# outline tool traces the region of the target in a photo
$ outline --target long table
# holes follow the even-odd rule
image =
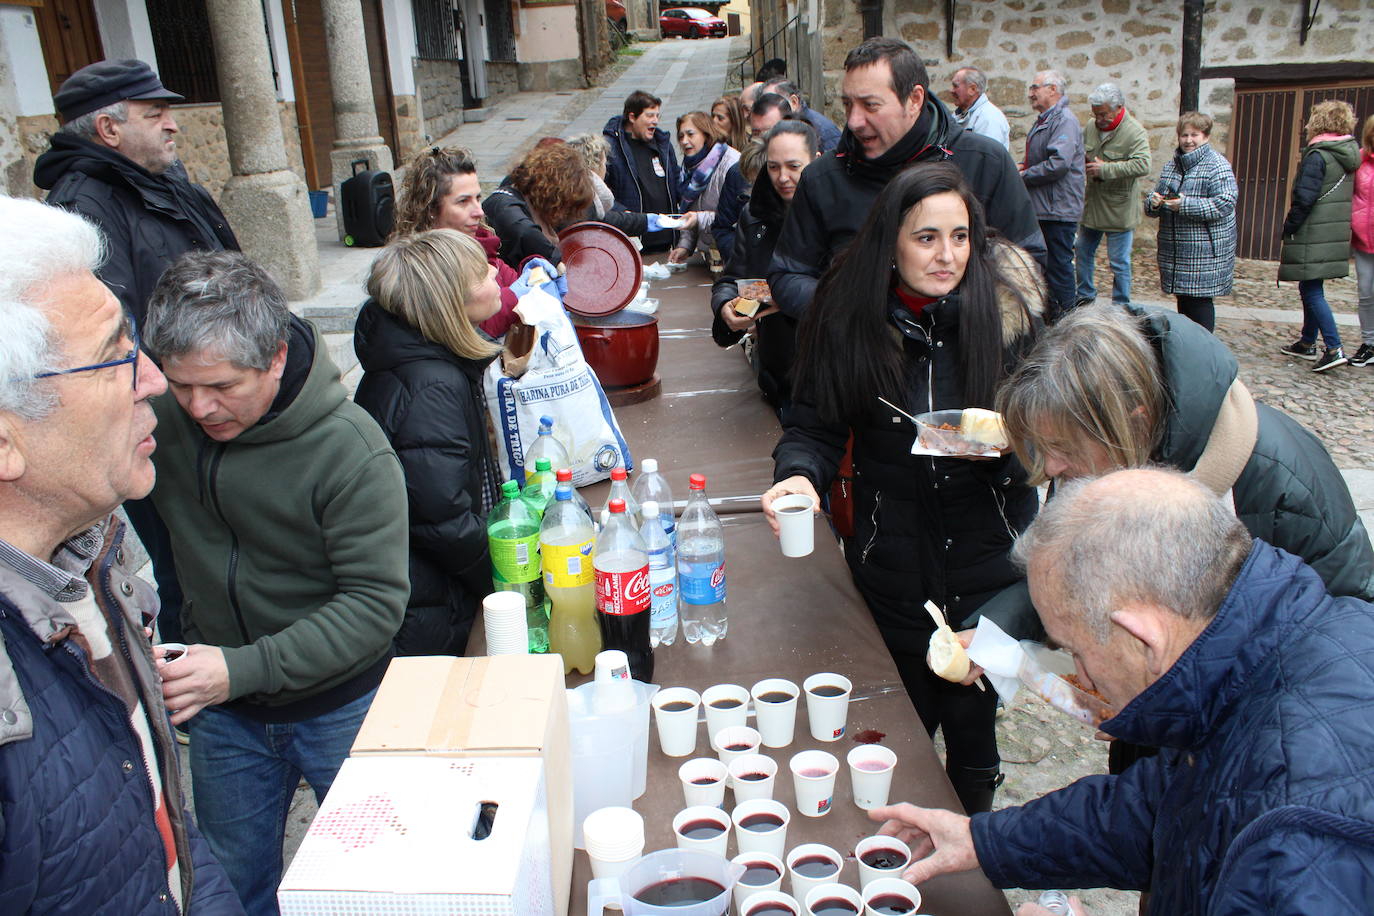
[[[787,837],[788,849],[805,842],[824,842],[848,857],[840,881],[858,887],[853,845],[878,826],[853,804],[845,755],[860,732],[879,732],[898,757],[890,799],[959,810],[958,802],[869,613],[853,585],[841,551],[822,520],[817,523],[815,553],[804,559],[785,559],[757,505],[757,496],[772,483],[771,451],[779,435],[778,421],[763,400],[739,348],[718,349],[710,337],[709,274],[695,267],[653,286],[659,300],[662,396],[615,411],[635,458],[657,457],[679,500],[685,498],[688,473],[706,473],[711,497],[723,500],[730,624],[727,638],[708,648],[679,643],[655,652],[655,681],[661,686],[689,686],[699,691],[724,682],[748,687],[767,677],[784,677],[800,685],[812,672],[841,672],[854,683],[846,736],[827,744],[810,739],[804,697],[798,703],[796,738],[788,749],[761,749],[780,763],[774,796],[794,810]],[[650,738],[647,792],[634,805],[645,817],[647,851],[674,846],[670,820],[685,804],[676,771],[685,758],[668,758]],[[830,751],[842,762],[831,812],[817,819],[796,815],[788,759],[809,747]],[[977,871],[941,877],[921,886],[924,914],[1008,914],[1005,898]],[[590,869],[584,852],[575,859],[572,915],[583,916]],[[704,723],[699,723],[696,756],[712,756]],[[605,484],[583,491],[593,507],[605,502]]]

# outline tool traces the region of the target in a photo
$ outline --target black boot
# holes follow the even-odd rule
[[[970,815],[975,813],[991,811],[996,789],[1003,783],[1004,776],[1000,771],[1000,765],[989,767],[968,767],[952,764],[948,764],[946,770],[951,783],[966,813]]]

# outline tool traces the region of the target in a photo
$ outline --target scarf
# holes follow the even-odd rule
[[[1123,121],[1126,114],[1126,108],[1123,106],[1118,113],[1108,128],[1102,133],[1107,133],[1115,131]]]
[[[933,298],[906,292],[894,281],[893,290],[899,301],[918,318],[926,307],[939,300]]]
[[[728,147],[725,142],[718,142],[708,151],[703,151],[684,159],[681,174],[682,191],[679,205],[684,212],[695,203],[710,181]]]

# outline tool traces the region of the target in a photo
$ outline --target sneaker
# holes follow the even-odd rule
[[[1280,348],[1280,352],[1287,355],[1309,360],[1318,360],[1318,352],[1315,342],[1309,344],[1299,340],[1287,346]]]
[[[1340,347],[1330,349],[1326,349],[1321,358],[1311,369],[1315,372],[1322,372],[1335,367],[1346,364],[1349,361]]]
[[[1368,365],[1374,361],[1374,345],[1366,344],[1362,344],[1353,356],[1349,358],[1350,365],[1360,367]]]

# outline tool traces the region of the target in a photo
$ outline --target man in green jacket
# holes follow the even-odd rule
[[[408,598],[407,503],[402,469],[379,426],[348,399],[318,331],[289,313],[282,291],[262,269],[237,252],[188,253],[166,271],[149,301],[144,341],[164,367],[171,395],[154,401],[160,431],[154,503],[168,526],[186,599],[181,616],[188,646],[183,656],[160,665],[165,702],[174,723],[188,722],[197,821],[250,914],[276,913],[285,813],[302,775],[322,800],[348,752],[387,665]]]
[[[1091,303],[1096,297],[1094,260],[1101,238],[1106,235],[1109,261],[1113,276],[1112,301],[1119,305],[1129,304],[1132,285],[1132,255],[1133,233],[1142,215],[1142,202],[1137,192],[1138,180],[1150,172],[1151,153],[1147,135],[1142,125],[1126,110],[1124,95],[1114,83],[1103,83],[1088,96],[1093,119],[1084,132],[1087,183],[1084,207],[1076,243],[1077,304]]]

